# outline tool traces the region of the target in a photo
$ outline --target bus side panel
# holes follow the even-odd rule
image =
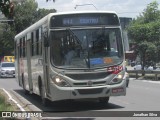
[[[39,79],[43,80],[43,70],[42,61],[42,57],[40,56],[34,56],[33,58],[32,56],[31,63],[31,70],[32,72],[31,73],[33,85],[33,91],[34,93],[39,95],[39,85],[38,80],[41,80]]]
[[[16,79],[19,85],[19,86],[23,87],[22,84],[22,80],[20,76],[20,47],[18,44],[15,49],[16,49],[16,50],[15,54],[16,52],[15,57],[16,55],[15,64],[15,69],[16,75]]]
[[[25,89],[29,91],[29,87],[28,76],[28,69],[27,58],[24,58],[23,61],[23,67],[22,65],[23,69],[24,69],[22,75],[23,73],[23,77],[25,84],[24,82],[25,88]]]
[[[25,70],[26,74],[26,78],[28,82],[27,87],[27,91],[28,89],[31,93],[33,90],[33,86],[31,72],[32,72],[31,69],[31,46],[30,48],[31,44],[30,46],[30,40],[27,40],[27,49],[28,47],[27,52],[27,57],[26,68],[26,72]]]

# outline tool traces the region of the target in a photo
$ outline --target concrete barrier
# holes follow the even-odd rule
[[[158,75],[160,75],[160,71],[159,70],[146,70],[146,71],[145,70],[127,70],[127,71],[129,74],[135,74],[136,79],[138,79],[140,73],[141,74],[144,73],[145,75],[150,74],[152,76],[154,75],[154,80],[156,80],[157,81],[158,80]],[[152,74],[152,75],[151,74]],[[160,76],[159,76],[160,77]]]

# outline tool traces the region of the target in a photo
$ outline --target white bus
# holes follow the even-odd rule
[[[15,37],[15,54],[16,76],[18,82],[20,86],[24,88],[25,93],[34,93],[42,97],[42,102],[45,106],[47,99],[54,101],[72,99],[97,99],[101,103],[108,103],[109,97],[112,96],[118,96],[125,95],[126,93],[125,67],[124,52],[122,36],[122,33],[118,16],[115,12],[99,11],[86,12],[71,12],[55,13],[51,13],[46,16],[17,35]]]

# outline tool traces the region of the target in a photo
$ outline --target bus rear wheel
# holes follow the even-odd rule
[[[29,91],[27,89],[26,91],[24,79],[24,75],[22,73],[22,82],[24,94],[27,95],[29,94]]]
[[[109,97],[102,97],[100,98],[99,99],[99,103],[104,104],[108,104],[109,100]]]

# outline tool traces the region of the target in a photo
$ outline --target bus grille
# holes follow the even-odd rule
[[[98,79],[102,79],[106,77],[112,73],[107,72],[109,73],[105,72],[102,72],[98,73],[87,73],[79,74],[81,73],[73,74],[67,74],[65,75],[75,80],[91,80]]]
[[[94,81],[92,85],[95,86],[101,86],[106,84],[106,81],[96,81],[95,83]],[[79,81],[78,83],[74,83],[74,85],[79,86],[88,86],[88,82],[82,82],[80,83]]]
[[[104,88],[97,88],[95,89],[80,89],[76,90],[80,93],[78,94],[97,94],[102,93],[103,89]]]

